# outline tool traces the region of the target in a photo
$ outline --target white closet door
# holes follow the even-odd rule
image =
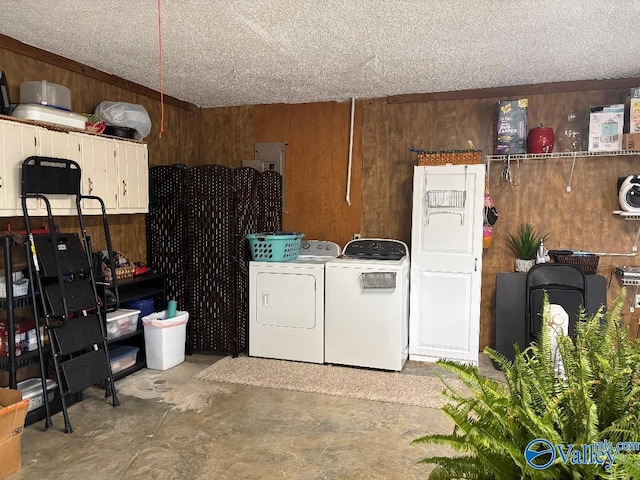
[[[483,218],[485,166],[481,165],[420,166],[414,168],[412,233],[410,311],[410,333],[409,358],[415,360],[433,361],[442,358],[477,364],[478,359],[481,281]]]

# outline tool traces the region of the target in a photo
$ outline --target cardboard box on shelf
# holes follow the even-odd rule
[[[24,425],[29,403],[28,399],[22,400],[22,393],[16,390],[4,389],[0,389],[0,451],[2,460],[0,463],[0,480],[21,469],[21,442]]]
[[[497,105],[496,142],[494,151],[496,155],[511,154],[526,154],[527,122],[528,99],[520,99],[503,101],[499,101]]]
[[[588,151],[595,152],[622,150],[624,114],[624,104],[614,104],[605,106],[592,106],[590,109],[589,136]]]
[[[625,100],[624,133],[640,133],[640,87],[629,88]]]
[[[41,373],[39,363],[34,364],[25,366],[17,369],[16,376],[17,377],[16,382],[20,382],[21,381],[29,378],[40,377]],[[9,371],[0,371],[0,387],[5,387],[9,386]]]
[[[625,133],[623,136],[623,149],[629,151],[640,151],[640,133]]]

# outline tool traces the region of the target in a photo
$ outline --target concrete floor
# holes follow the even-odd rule
[[[40,479],[217,479],[424,479],[433,467],[416,463],[426,455],[452,453],[445,448],[410,444],[412,440],[428,433],[451,432],[452,424],[440,410],[387,403],[197,380],[192,376],[221,357],[196,355],[187,357],[185,363],[164,372],[144,369],[116,382],[121,405],[114,409],[99,388],[85,390],[83,401],[68,408],[74,433],[64,435],[62,414],[53,416],[54,427],[44,432],[44,421],[26,427],[22,441],[22,468],[7,480]],[[433,375],[438,366],[409,361],[402,373]],[[495,376],[495,370],[485,359],[480,368]]]

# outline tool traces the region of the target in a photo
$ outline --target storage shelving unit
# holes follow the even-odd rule
[[[0,308],[6,312],[7,337],[15,340],[15,313],[16,309],[33,306],[32,284],[29,287],[29,293],[17,297],[13,295],[14,249],[25,248],[25,254],[28,254],[25,245],[16,242],[13,237],[8,235],[2,238],[6,288],[6,298],[0,298]],[[18,369],[33,365],[41,365],[40,351],[37,349],[16,354],[15,341],[9,341],[7,345],[7,357],[0,357],[0,371],[8,371],[8,385],[12,390],[17,388]],[[29,412],[25,421],[25,425],[29,425],[46,418],[44,403],[42,406]],[[56,388],[53,400],[48,404],[52,414],[61,411],[61,400]],[[49,346],[42,346],[42,360],[46,362],[52,352]],[[67,400],[68,406],[81,400],[81,394]],[[36,335],[40,336],[38,324],[36,322]]]
[[[0,357],[0,370],[7,371],[9,378],[9,387],[15,390],[17,383],[17,369],[37,362],[38,350],[20,353],[22,355],[16,356],[15,340],[15,309],[30,306],[33,302],[30,294],[14,297],[13,292],[13,250],[19,246],[10,235],[3,238],[3,247],[6,289],[6,298],[0,298],[0,308],[6,311],[7,336],[9,340],[7,343],[7,357]]]
[[[101,283],[100,295],[104,300],[107,296],[105,291],[117,289],[120,306],[127,302],[152,297],[154,298],[154,311],[159,311],[165,308],[166,303],[165,274],[158,272],[148,272],[142,275],[121,279],[117,279],[115,283]],[[117,380],[146,367],[146,359],[144,331],[139,322],[139,327],[136,331],[108,340],[108,345],[124,345],[138,347],[136,362],[133,366],[114,374],[114,379]],[[107,303],[106,308],[111,309],[118,307],[117,303]]]

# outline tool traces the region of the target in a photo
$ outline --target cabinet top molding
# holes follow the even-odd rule
[[[81,129],[44,122],[42,122],[10,116],[0,115],[0,120],[3,120],[18,123],[31,125],[47,129],[48,130],[66,133],[74,132],[121,141],[126,141],[138,144],[146,144],[146,142],[139,140],[122,137],[106,135]]]

